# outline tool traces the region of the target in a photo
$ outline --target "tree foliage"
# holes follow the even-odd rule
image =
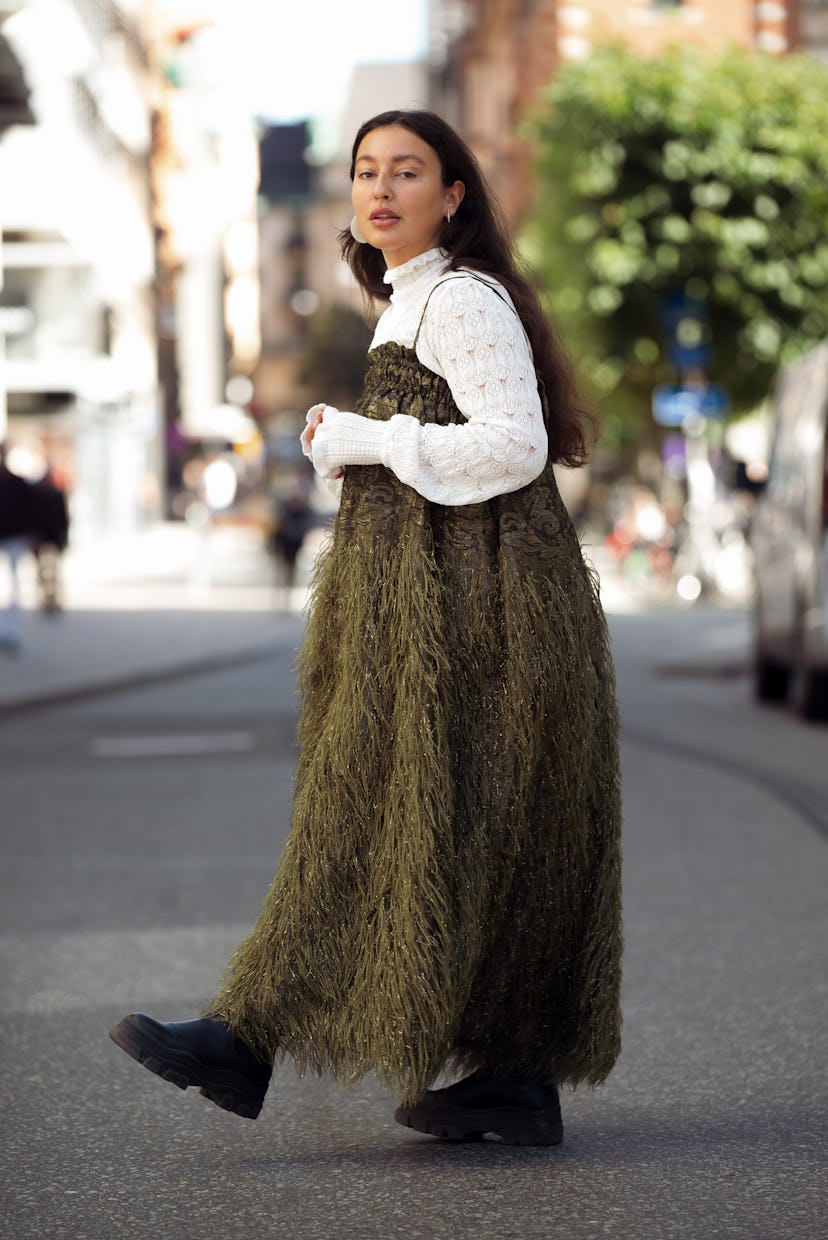
[[[744,411],[764,395],[775,368],[828,333],[828,68],[800,53],[779,59],[729,48],[715,59],[691,49],[673,49],[657,59],[644,58],[615,45],[560,71],[527,125],[537,152],[537,200],[522,243],[581,368],[605,411],[610,442],[630,441],[648,420],[653,385],[678,378],[667,359],[662,313],[665,295],[682,292],[705,305],[712,350],[710,379],[728,386],[735,411]]]
[[[301,361],[301,380],[321,396],[312,397],[346,408],[352,408],[361,390],[366,361],[366,356],[373,334],[372,329],[361,315],[348,307],[334,303],[314,316]]]

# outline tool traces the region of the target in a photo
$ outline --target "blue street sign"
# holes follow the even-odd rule
[[[708,418],[716,419],[722,417],[729,407],[729,396],[726,388],[716,384],[708,384],[700,390],[699,413]]]
[[[668,360],[681,372],[709,370],[711,362],[711,344],[705,303],[681,290],[674,290],[664,295],[661,308],[661,319],[666,339]]]
[[[667,351],[668,361],[681,372],[709,370],[711,364],[712,352],[710,345],[705,341],[691,345],[684,344],[675,339],[668,342]]]
[[[670,427],[682,426],[687,418],[700,415],[710,419],[721,418],[729,406],[727,391],[722,385],[709,384],[703,387],[682,387],[675,385],[662,385],[655,388],[652,397],[652,409],[654,420],[660,425]]]

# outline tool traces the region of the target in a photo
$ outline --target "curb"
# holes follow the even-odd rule
[[[667,678],[699,678],[711,680],[733,679],[748,676],[752,669],[751,659],[746,655],[735,655],[730,658],[722,658],[718,660],[665,662],[654,664],[651,671],[657,676]]]
[[[0,703],[0,721],[8,716],[39,711],[162,683],[166,683],[266,661],[286,648],[284,644],[273,644],[239,652],[204,656],[188,661],[108,677],[96,683],[89,683],[22,696]]]

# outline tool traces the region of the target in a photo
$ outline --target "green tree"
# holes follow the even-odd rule
[[[811,57],[800,54],[777,58],[729,49],[715,59],[678,47],[655,59],[640,57],[621,47],[610,46],[560,72],[527,123],[537,154],[537,202],[523,235],[523,250],[540,275],[544,292],[585,377],[604,410],[609,446],[620,447],[638,437],[649,422],[652,386],[678,377],[667,359],[662,316],[665,295],[681,292],[704,305],[713,357],[708,377],[728,387],[735,413],[746,411],[765,394],[775,367],[828,334],[828,69]]]

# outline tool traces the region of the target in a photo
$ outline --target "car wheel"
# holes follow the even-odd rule
[[[755,692],[758,700],[762,702],[778,702],[785,701],[788,696],[791,676],[790,668],[758,652],[755,659],[754,676]]]
[[[828,672],[815,669],[808,664],[805,652],[805,644],[801,629],[796,644],[793,697],[795,710],[806,720],[819,720],[828,719]]]
[[[828,673],[821,672],[802,666],[797,669],[795,696],[795,707],[804,718],[810,720],[828,720]]]

